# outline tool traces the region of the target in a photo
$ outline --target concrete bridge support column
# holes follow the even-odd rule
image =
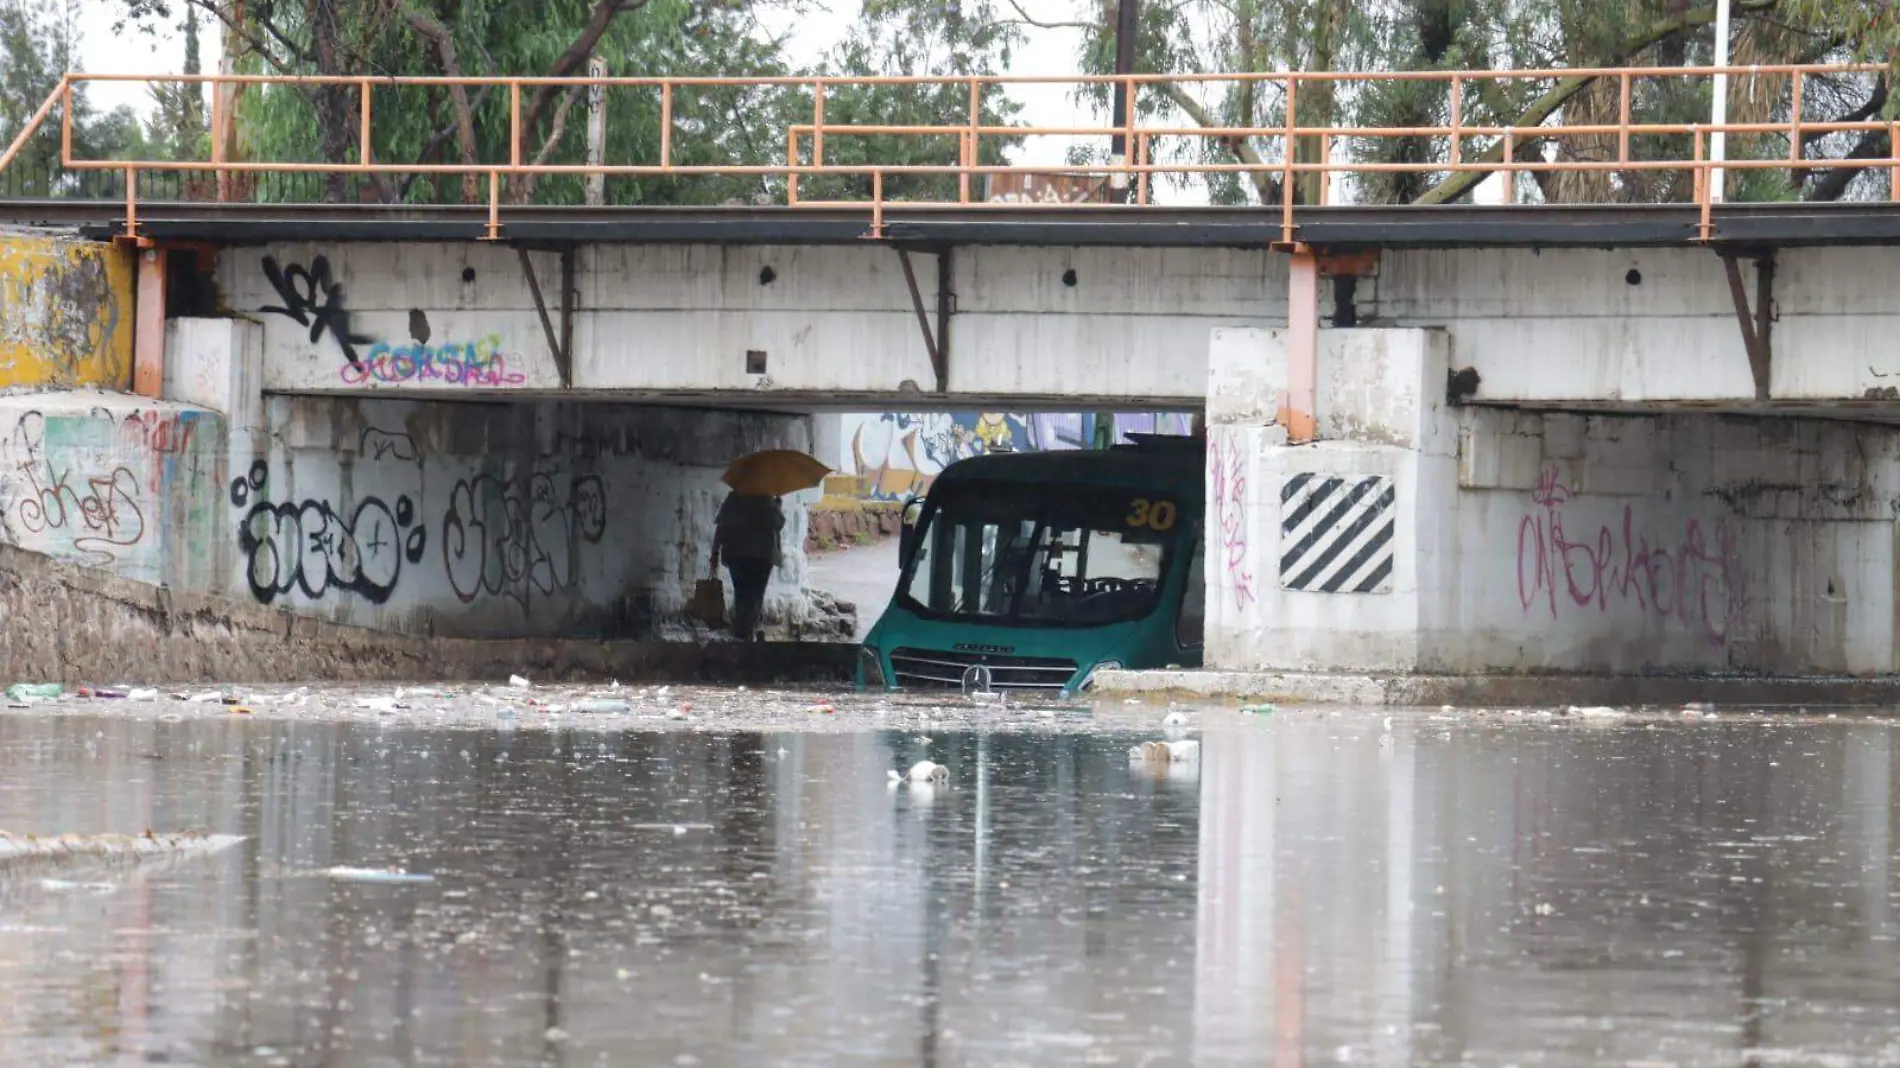
[[[1292,444],[1281,418],[1288,388],[1304,385],[1287,357],[1295,350],[1290,332],[1244,328],[1213,331],[1208,409],[1209,617],[1207,655],[1210,666],[1233,670],[1414,671],[1421,665],[1422,604],[1440,578],[1426,562],[1438,549],[1432,510],[1455,478],[1456,430],[1445,411],[1446,339],[1442,332],[1422,330],[1321,330],[1317,335],[1312,420],[1316,441]]]
[[[1280,330],[1232,329],[1212,333],[1209,396],[1209,667],[1226,671],[1458,676],[1720,674],[1877,677],[1897,671],[1896,516],[1900,514],[1900,430],[1825,420],[1660,410],[1643,414],[1594,415],[1449,404],[1454,332],[1414,329],[1321,330],[1317,346],[1316,441],[1294,444],[1275,419],[1285,387],[1288,339]]]

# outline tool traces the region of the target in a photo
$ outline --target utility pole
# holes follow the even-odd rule
[[[589,166],[600,167],[604,162],[605,118],[605,85],[597,83],[588,85],[588,137],[587,158]],[[587,174],[585,181],[585,201],[588,206],[598,207],[604,203],[604,175],[596,172]],[[607,71],[605,61],[596,55],[589,60],[588,77],[597,79],[606,77]]]
[[[1118,0],[1115,72],[1119,76],[1133,73],[1137,38],[1138,0]],[[1111,162],[1118,166],[1127,162],[1131,149],[1125,134],[1132,104],[1129,82],[1117,82],[1115,86],[1112,123],[1116,131],[1111,142]],[[1126,203],[1133,194],[1127,174],[1116,173],[1110,176],[1110,186],[1120,196],[1114,198]]]
[[[1134,73],[1138,14],[1138,0],[1118,0],[1117,16],[1115,73],[1120,76]],[[1115,132],[1111,144],[1111,162],[1118,166],[1127,162],[1131,149],[1125,133],[1133,104],[1128,81],[1118,81],[1114,87],[1112,122]],[[1090,422],[1090,448],[1105,449],[1113,445],[1113,412],[1093,412]],[[1128,174],[1118,172],[1110,175],[1111,202],[1129,203],[1135,198]]]
[[[1715,66],[1722,68],[1728,66],[1730,59],[1730,0],[1717,0],[1715,32]],[[1723,71],[1714,76],[1711,123],[1718,127],[1727,124],[1728,75]],[[1718,166],[1710,170],[1708,193],[1712,202],[1721,203],[1725,196],[1725,171]],[[1726,159],[1726,133],[1718,130],[1710,135],[1710,159],[1718,164]]]

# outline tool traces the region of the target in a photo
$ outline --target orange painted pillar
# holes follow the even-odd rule
[[[138,395],[159,399],[163,394],[164,348],[165,344],[167,251],[156,246],[137,249],[136,310],[134,336],[132,391]]]
[[[1319,260],[1310,248],[1302,245],[1295,248],[1290,257],[1286,387],[1282,397],[1279,421],[1286,429],[1289,443],[1298,444],[1311,442],[1317,438],[1316,408],[1317,350],[1319,323]]]

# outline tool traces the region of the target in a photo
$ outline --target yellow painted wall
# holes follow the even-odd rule
[[[63,389],[89,387],[123,391],[130,388],[135,299],[133,262],[129,251],[103,243],[72,238],[0,233],[0,388]]]

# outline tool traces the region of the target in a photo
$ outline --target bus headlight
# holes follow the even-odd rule
[[[888,688],[879,650],[873,646],[865,645],[860,647],[857,660],[856,682],[859,688],[882,690]]]

